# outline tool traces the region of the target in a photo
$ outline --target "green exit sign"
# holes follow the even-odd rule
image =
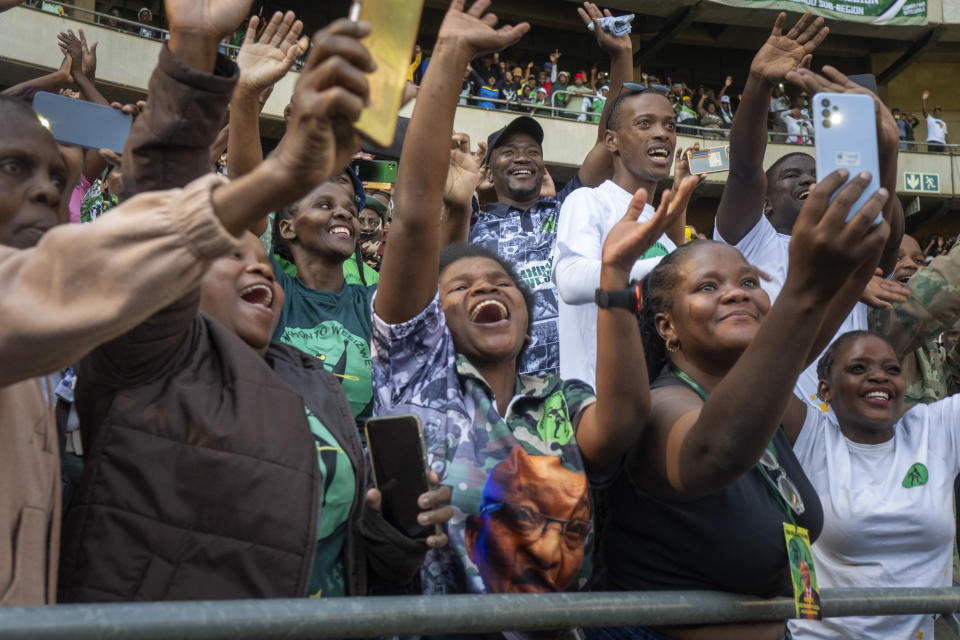
[[[940,178],[939,174],[931,173],[909,172],[904,172],[904,178],[905,190],[909,192],[930,193],[940,193]]]

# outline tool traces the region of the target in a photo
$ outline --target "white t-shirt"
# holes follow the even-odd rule
[[[602,247],[607,235],[615,224],[626,214],[633,195],[608,179],[596,188],[580,188],[568,195],[561,208],[552,271],[552,278],[560,294],[559,309],[560,377],[564,379],[579,379],[595,387],[597,346],[597,318],[598,308],[594,302],[594,293],[600,282]],[[630,279],[640,280],[659,263],[660,258],[676,249],[676,245],[664,234],[657,242],[631,270]],[[650,220],[656,211],[648,203],[640,217],[641,222]]]
[[[781,121],[786,125],[786,130],[787,134],[790,138],[787,142],[794,143],[806,142],[810,131],[809,123],[804,118],[795,118],[790,111],[785,111],[780,114]]]
[[[778,233],[774,228],[765,215],[761,214],[759,221],[735,246],[749,263],[771,276],[771,282],[761,279],[761,288],[767,292],[772,307],[785,282],[789,264],[789,247],[791,236]],[[795,390],[799,396],[822,410],[827,408],[816,398],[818,382],[816,366],[819,356],[800,374]],[[834,337],[850,331],[868,329],[867,314],[868,308],[865,304],[858,302],[841,325]],[[715,227],[714,240],[726,242]]]
[[[824,529],[813,547],[815,568],[820,587],[950,587],[952,580],[952,557],[955,529],[953,512],[954,480],[960,468],[960,396],[953,396],[932,404],[913,406],[895,426],[892,440],[873,446],[848,441],[834,421],[811,407],[793,450],[820,497],[824,513]],[[924,614],[830,618],[820,621],[789,622],[796,640],[844,638],[898,640],[934,638],[934,616]]]
[[[929,113],[926,117],[927,135],[927,142],[933,142],[941,144],[946,144],[946,134],[948,133],[946,124],[943,120],[936,118]]]
[[[789,99],[785,96],[779,96],[781,97],[771,99],[770,107],[770,111],[776,113],[786,110],[790,108]]]

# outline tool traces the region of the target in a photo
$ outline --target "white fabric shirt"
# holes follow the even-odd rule
[[[954,480],[960,468],[960,396],[953,396],[932,404],[913,406],[895,426],[893,439],[873,446],[847,440],[833,420],[811,407],[793,450],[821,499],[824,513],[824,529],[813,546],[815,568],[820,587],[949,587],[952,582],[952,556],[955,528],[952,505]],[[898,640],[934,638],[934,616],[922,614],[909,615],[830,618],[819,621],[789,622],[796,640],[840,638]]]
[[[933,142],[941,144],[946,144],[946,134],[948,133],[946,124],[943,120],[936,118],[929,113],[926,117],[927,135],[927,142]]]
[[[808,122],[802,118],[795,118],[790,111],[785,111],[780,114],[781,121],[785,124],[787,135],[792,138],[787,142],[794,143],[799,143],[798,138],[802,138],[805,143],[807,141],[806,136],[808,136],[811,128]]]
[[[602,248],[607,235],[615,224],[626,214],[633,195],[608,179],[597,188],[580,188],[568,195],[562,206],[552,270],[552,278],[559,291],[560,377],[565,380],[578,379],[596,387],[597,319],[598,308],[594,302],[594,294],[600,283]],[[676,245],[664,233],[642,259],[636,262],[630,273],[631,280],[639,280],[652,270],[659,262],[662,256],[676,249]],[[640,217],[641,222],[650,220],[656,211],[648,203]]]
[[[772,307],[785,282],[789,264],[789,247],[791,236],[778,233],[774,228],[765,215],[761,214],[759,221],[735,246],[743,255],[747,261],[770,276],[772,281],[761,280],[761,288],[767,292]],[[818,378],[816,372],[816,365],[820,355],[800,374],[795,390],[798,395],[822,410],[826,410],[826,406],[821,403],[817,397]],[[868,308],[864,303],[858,302],[839,328],[834,338],[849,331],[868,329],[867,316]],[[715,227],[713,239],[726,242]]]

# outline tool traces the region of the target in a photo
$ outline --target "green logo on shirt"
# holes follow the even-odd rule
[[[908,471],[902,483],[903,488],[911,488],[924,485],[928,480],[928,471],[924,464],[918,462],[913,464]]]
[[[543,413],[537,425],[537,430],[540,437],[544,442],[555,442],[562,446],[567,444],[573,436],[573,430],[566,401],[562,391],[557,391],[548,397],[543,406]]]

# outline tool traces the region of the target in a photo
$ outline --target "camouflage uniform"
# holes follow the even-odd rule
[[[935,258],[930,265],[917,272],[908,283],[910,294],[907,302],[894,304],[892,310],[872,309],[868,312],[869,328],[889,339],[902,361],[903,374],[906,382],[904,411],[918,403],[929,404],[960,391],[960,355],[954,350],[947,355],[936,341],[938,335],[953,325],[960,315],[960,245],[945,255]]]
[[[423,424],[430,465],[452,489],[453,516],[447,528],[450,541],[447,548],[429,551],[422,570],[423,591],[428,594],[487,593],[477,566],[471,559],[465,538],[468,516],[482,517],[481,506],[489,502],[484,489],[492,468],[507,460],[519,445],[528,456],[551,456],[559,459],[564,473],[584,474],[584,465],[574,434],[584,409],[595,401],[593,390],[580,381],[563,381],[551,374],[541,377],[519,375],[514,396],[503,418],[499,415],[492,391],[474,366],[464,357],[457,354],[439,302],[438,296],[418,315],[405,323],[390,325],[375,315],[372,343],[374,402],[374,415],[418,414]],[[582,587],[589,576],[592,540],[589,534],[583,545],[583,560],[570,589]],[[543,532],[558,519],[550,519],[543,528]],[[588,500],[584,481],[583,500]]]

